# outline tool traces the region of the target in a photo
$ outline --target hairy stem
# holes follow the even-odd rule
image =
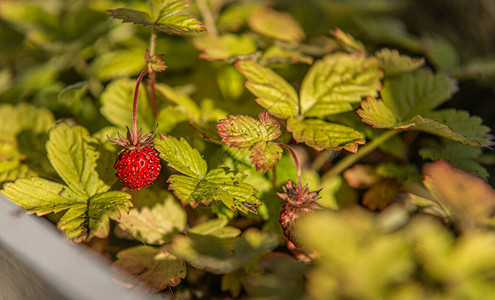
[[[149,76],[150,82],[151,98],[152,110],[154,118],[157,119],[158,117],[158,109],[156,97],[155,84],[155,73],[151,70],[150,69]],[[153,28],[152,31],[150,39],[150,57],[152,57],[155,55],[156,37],[157,37],[156,32]]]
[[[298,196],[298,200],[299,202],[302,198],[302,173],[300,165],[297,157],[294,151],[290,146],[283,144],[278,144],[279,146],[284,148],[288,150],[292,157],[294,161],[296,167],[297,173]]]
[[[132,133],[133,143],[137,143],[138,140],[137,135],[138,137],[137,130],[137,101],[139,88],[140,84],[144,77],[148,72],[148,69],[144,69],[140,74],[137,80],[134,93],[133,101],[133,105],[132,126]]]
[[[215,20],[212,13],[209,8],[206,2],[206,0],[197,0],[197,5],[200,12],[203,18],[207,30],[207,34],[211,36],[218,36],[218,33],[215,24]]]
[[[365,156],[376,149],[380,145],[387,140],[398,134],[401,130],[389,130],[372,140],[370,143],[363,147],[355,154],[351,154],[347,156],[343,159],[338,162],[338,163],[322,176],[322,181],[323,181],[332,177],[339,174],[351,166]]]

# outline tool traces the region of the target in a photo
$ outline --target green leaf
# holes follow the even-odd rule
[[[352,104],[360,102],[363,97],[371,96],[372,97],[376,96],[381,87],[380,79],[383,75],[378,68],[378,60],[372,57],[368,58],[362,53],[344,54],[346,53],[335,53],[324,57],[323,59],[316,62],[307,73],[302,83],[300,94],[300,114],[305,116],[322,117],[348,111],[352,109]]]
[[[352,52],[357,51],[365,53],[366,49],[364,45],[360,41],[356,40],[353,36],[348,33],[344,32],[339,28],[336,28],[335,31],[331,31],[331,33],[337,40],[337,41],[341,43],[346,50],[347,51]]]
[[[482,120],[478,117],[470,116],[468,112],[452,109],[445,109],[424,114],[425,119],[419,116],[412,119],[417,125],[414,129],[420,130],[466,144],[474,146],[489,147],[494,145],[493,139],[493,135],[489,134],[490,128],[486,126],[482,125]]]
[[[255,101],[260,105],[265,108],[273,115],[277,117],[286,119],[297,115],[299,110],[298,101],[298,95],[292,86],[284,79],[268,68],[266,68],[252,61],[240,61],[235,64],[238,69],[248,80],[245,84],[246,88],[250,90],[257,98]]]
[[[101,112],[106,119],[111,123],[122,128],[127,127],[131,128],[132,122],[133,97],[135,85],[135,81],[128,79],[117,79],[119,80],[112,81],[105,89],[101,96],[100,100],[102,105]],[[150,132],[154,130],[156,125],[145,89],[141,88],[138,93],[137,116],[138,123],[144,132]]]
[[[229,221],[225,219],[212,219],[199,224],[193,227],[188,231],[188,235],[192,233],[198,235],[204,235],[213,236],[219,238],[233,238],[238,236],[242,232],[235,227],[230,226],[226,226]]]
[[[26,210],[30,213],[35,213],[39,216],[54,212],[56,213],[69,208],[74,204],[85,204],[85,199],[68,188],[64,185],[43,179],[35,177],[30,179],[19,179],[14,183],[9,183],[5,184],[2,194],[15,203]]]
[[[181,173],[194,178],[203,178],[207,172],[207,165],[198,150],[192,148],[186,140],[182,138],[179,140],[171,136],[160,135],[159,139],[155,140],[155,147],[160,153],[160,157],[164,160],[168,162],[168,166],[171,167]]]
[[[305,39],[305,35],[303,30],[299,24],[290,14],[283,12],[278,12],[269,8],[265,7],[261,9],[259,9],[249,16],[248,23],[252,31],[256,32],[269,37],[288,42],[297,42]]]
[[[432,140],[426,145],[419,149],[419,153],[423,159],[436,160],[444,160],[454,167],[485,179],[489,176],[488,172],[478,161],[482,153],[482,149],[480,148],[453,142],[447,140],[443,140],[442,143],[438,143]]]
[[[361,102],[361,109],[358,109],[357,112],[362,119],[362,121],[376,128],[385,128],[402,129],[406,129],[410,127],[415,125],[415,123],[407,122],[399,122],[398,118],[394,114],[385,104],[382,100],[370,97],[365,100]]]
[[[120,19],[124,22],[131,22],[135,24],[146,25],[152,25],[153,21],[151,17],[148,13],[141,11],[131,9],[123,8],[117,8],[119,9],[108,10],[109,13],[112,18]]]
[[[263,54],[259,62],[263,65],[268,65],[280,63],[304,63],[310,65],[312,64],[314,60],[313,57],[303,54],[300,50],[289,47],[284,47],[283,45],[275,44],[264,50]]]
[[[392,50],[385,48],[375,54],[379,61],[379,67],[384,71],[386,76],[392,76],[404,73],[411,72],[423,66],[425,62],[423,58],[412,58],[408,56],[404,55],[400,55],[397,50]]]
[[[287,120],[287,130],[293,133],[294,139],[298,142],[304,142],[309,146],[319,151],[326,149],[337,150],[344,149],[354,153],[358,150],[358,144],[365,144],[365,141],[360,133],[349,127],[337,124],[325,122],[325,121],[317,119],[309,119],[302,121],[300,121],[295,118],[291,118]]]
[[[212,199],[222,201],[225,205],[233,210],[236,209],[246,214],[249,212],[257,214],[255,207],[260,205],[260,201],[254,196],[258,191],[252,186],[244,182],[240,182],[242,178],[231,171],[228,171],[222,168],[210,170],[205,178],[206,184],[199,186],[199,192],[204,188],[205,192],[209,192],[212,183],[214,189]]]
[[[251,212],[256,213],[255,206],[260,205],[259,200],[253,195],[257,192],[254,187],[242,182],[244,176],[222,168],[210,170],[207,174],[207,165],[197,150],[192,148],[185,139],[178,140],[173,137],[160,135],[160,139],[155,142],[156,148],[160,153],[161,158],[167,161],[171,167],[183,174],[174,174],[170,176],[168,180],[170,189],[174,190],[174,195],[183,202],[196,206],[201,202],[208,204],[211,200],[221,201],[228,207],[233,210],[237,209],[245,213]]]
[[[91,64],[91,69],[99,80],[106,81],[113,79],[136,75],[140,73],[140,71],[144,69],[146,65],[143,59],[144,54],[142,48],[137,48],[124,49],[120,49],[113,51],[108,51],[97,57],[95,59]]]
[[[25,176],[34,176],[41,172],[45,176],[49,176],[53,175],[53,170],[50,166],[46,157],[45,144],[47,137],[46,132],[54,123],[54,116],[49,110],[42,108],[36,108],[29,104],[22,103],[16,106],[6,104],[0,105],[0,183],[7,181],[13,181],[18,178]]]
[[[167,193],[160,193],[161,197],[165,196],[165,202],[155,204],[152,208],[144,207],[140,210],[136,209],[131,209],[128,215],[123,216],[119,222],[119,226],[125,230],[138,240],[150,244],[160,245],[170,241],[173,234],[182,231],[186,224],[187,218],[185,210],[175,201],[171,194]]]
[[[400,121],[406,121],[418,114],[421,115],[437,107],[449,99],[458,89],[455,80],[442,73],[434,74],[431,71],[422,69],[412,73],[408,73],[398,76],[386,79],[381,94],[384,103]]]
[[[165,9],[160,15],[153,27],[158,30],[170,34],[180,34],[196,32],[201,32],[206,30],[202,22],[201,22],[195,17],[184,15],[168,14]]]
[[[96,149],[97,141],[91,138],[86,130],[78,126],[71,128],[65,123],[60,123],[50,131],[50,138],[47,144],[48,156],[53,167],[68,186],[39,178],[19,179],[14,183],[6,184],[2,193],[12,201],[32,213],[42,215],[52,212],[57,212],[68,209],[58,223],[58,229],[65,231],[66,238],[73,239],[76,243],[88,239],[93,236],[106,237],[109,231],[109,218],[116,219],[120,218],[121,211],[128,211],[128,207],[132,206],[129,195],[122,192],[105,192],[110,188],[100,179],[96,170],[99,153]]]
[[[170,188],[174,190],[174,194],[183,202],[195,205],[200,202],[205,202],[213,200],[218,201],[222,201],[226,206],[232,210],[237,209],[246,214],[250,212],[257,214],[255,207],[260,205],[260,201],[254,196],[257,192],[255,188],[248,184],[241,182],[242,178],[230,171],[221,168],[210,170],[203,179],[199,178],[188,177],[183,175],[173,175],[169,177]]]
[[[49,140],[46,145],[49,160],[53,167],[68,186],[83,199],[99,193],[107,191],[109,188],[99,177],[95,170],[99,154],[96,150],[94,145],[96,142],[89,134],[85,128],[78,126],[70,128],[66,123],[60,123],[50,131]]]
[[[125,193],[116,191],[97,194],[91,197],[83,197],[79,195],[66,186],[53,182],[39,178],[33,178],[29,179],[19,179],[14,183],[7,183],[1,193],[18,205],[32,213],[39,215],[44,215],[53,212],[57,212],[68,209],[58,223],[57,227],[64,232],[67,238],[72,239],[77,243],[95,236],[103,238],[107,236],[109,231],[109,218],[116,219],[120,218],[120,210],[128,211],[128,207],[133,205],[130,201],[130,195]]]
[[[136,286],[148,292],[158,292],[163,290],[168,286],[177,286],[186,275],[186,265],[183,259],[177,257],[169,253],[164,249],[146,246],[138,246],[125,249],[117,253],[117,259],[113,265],[125,271],[134,278],[132,281],[123,276],[119,280],[125,282],[127,286]]]
[[[124,20],[122,22],[129,22],[146,26],[151,26],[156,30],[168,33],[169,34],[181,34],[193,32],[200,32],[205,30],[203,23],[198,20],[194,17],[180,13],[189,6],[189,2],[185,0],[177,0],[175,1],[166,1],[159,3],[154,1],[151,6],[152,14],[157,18],[155,19],[146,12],[123,8],[109,10],[111,17]],[[161,7],[159,13],[155,12]]]
[[[13,106],[9,104],[4,104],[0,106],[0,140],[11,140],[22,131],[27,130],[31,130],[35,133],[42,133],[47,131],[55,122],[53,114],[51,111],[45,108],[37,108],[30,104],[22,103],[16,106]]]
[[[215,60],[222,60],[241,55],[251,54],[257,51],[257,47],[255,41],[247,34],[237,35],[227,33],[219,36],[204,35],[194,38],[193,43],[194,47],[201,51],[200,58],[210,61]]]
[[[266,170],[271,168],[276,165],[277,161],[281,158],[282,150],[276,143],[271,142],[281,134],[280,125],[272,115],[265,111],[259,113],[259,121],[249,116],[238,115],[230,116],[226,119],[220,120],[220,124],[217,125],[218,133],[222,138],[222,143],[226,144],[233,148],[248,149],[251,151],[251,157],[256,168]]]
[[[66,237],[77,242],[83,241],[95,236],[101,238],[106,238],[110,231],[109,219],[120,220],[122,210],[127,213],[132,205],[130,194],[118,191],[109,191],[109,192],[97,194],[87,199],[82,203],[71,204],[69,209],[58,222],[57,226],[60,230],[65,231]]]

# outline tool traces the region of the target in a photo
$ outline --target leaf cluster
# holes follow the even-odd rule
[[[465,110],[489,105],[462,91],[465,86],[491,83],[495,70],[492,58],[469,59],[442,35],[412,35],[398,12],[407,12],[412,3],[377,0],[336,1],[189,1],[185,0],[107,1],[50,0],[42,3],[35,1],[5,1],[0,12],[0,193],[27,211],[50,220],[71,241],[84,244],[111,257],[116,281],[127,288],[137,287],[166,296],[215,298],[298,299],[395,299],[450,298],[480,299],[494,296],[494,224],[495,193],[490,184],[493,137],[482,119]],[[119,150],[107,140],[132,124],[134,79],[145,68],[149,73],[137,93],[137,123],[144,133],[158,128],[154,144],[163,164],[162,173],[151,187],[136,192],[125,188],[114,176],[113,164]],[[290,180],[296,183],[299,177],[311,192],[319,190],[319,211],[302,215],[296,233],[302,247],[294,248],[284,237],[279,222],[283,201],[276,194]]]

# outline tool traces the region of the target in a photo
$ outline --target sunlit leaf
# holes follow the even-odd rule
[[[49,160],[52,165],[59,175],[70,188],[82,198],[88,197],[106,191],[110,188],[101,180],[96,172],[97,161],[99,154],[95,148],[96,141],[92,139],[86,129],[79,126],[71,128],[65,123],[60,123],[53,129],[50,132],[49,140],[46,145]]]
[[[314,59],[310,56],[303,54],[300,50],[287,48],[277,44],[275,44],[270,47],[266,49],[261,57],[260,62],[264,65],[266,65],[278,63],[291,62],[304,63],[310,65],[313,63]]]
[[[354,153],[358,150],[358,144],[366,144],[361,134],[352,128],[342,125],[327,122],[317,119],[309,119],[302,121],[300,121],[295,118],[290,118],[287,122],[287,130],[293,133],[294,139],[298,142],[304,142],[309,146],[319,151],[326,149],[336,150],[345,149]]]
[[[398,118],[394,114],[385,104],[382,100],[370,97],[365,100],[361,102],[361,109],[358,109],[357,112],[362,119],[362,121],[376,128],[385,128],[402,129],[406,129],[416,124],[409,122],[399,122]]]
[[[125,249],[117,253],[117,259],[112,267],[125,271],[140,283],[136,284],[136,282],[127,280],[123,277],[117,279],[127,285],[132,287],[136,286],[150,292],[158,292],[163,290],[169,286],[177,286],[186,275],[186,265],[183,259],[178,258],[163,249],[146,246],[138,246]]]
[[[222,138],[222,142],[234,148],[247,149],[251,150],[251,157],[256,168],[265,170],[270,169],[274,166],[281,157],[282,149],[275,143],[271,142],[281,134],[280,125],[273,116],[266,111],[259,113],[259,121],[249,116],[237,115],[231,115],[226,119],[220,120],[220,124],[217,125],[218,133]]]
[[[267,8],[263,8],[256,11],[248,17],[248,23],[253,31],[269,37],[285,41],[300,41],[304,39],[305,35],[303,30],[297,21],[290,15],[288,13],[280,12]]]
[[[192,16],[181,14],[182,11],[189,6],[189,2],[185,0],[176,0],[174,1],[168,1],[158,4],[152,5],[152,13],[156,18],[155,20],[152,16],[145,12],[124,8],[109,10],[110,16],[117,19],[120,19],[124,22],[129,22],[146,26],[151,26],[156,30],[165,32],[171,34],[182,34],[192,32],[200,32],[205,30],[203,23],[196,18]],[[156,6],[161,6],[158,15],[156,12],[159,8]]]
[[[308,251],[316,251],[319,257],[311,271],[307,273],[307,292],[312,299],[344,298],[349,297],[354,298],[364,294],[373,298],[379,298],[393,292],[389,287],[399,285],[413,273],[415,269],[407,239],[403,238],[400,233],[386,235],[380,232],[374,217],[362,209],[355,208],[338,212],[324,211],[315,213],[302,219],[298,236],[304,241]],[[327,245],[335,245],[331,248]]]
[[[250,54],[256,52],[257,48],[254,40],[249,35],[236,35],[227,33],[220,36],[203,35],[194,39],[193,43],[196,48],[201,51],[200,58],[205,59],[210,61],[215,60],[223,60],[240,55]]]
[[[143,59],[144,53],[142,49],[138,48],[132,48],[128,49],[122,49],[106,52],[96,58],[91,65],[91,69],[99,80],[104,81],[119,78],[138,75],[145,67],[145,62]]]
[[[135,81],[128,79],[119,79],[111,82],[100,96],[100,100],[102,105],[101,112],[106,119],[111,123],[122,128],[127,127],[132,128],[132,119],[133,97],[135,85]],[[153,131],[156,125],[145,89],[141,87],[138,92],[137,115],[137,122],[144,132],[149,132]]]
[[[247,214],[249,212],[256,213],[255,207],[261,204],[259,200],[254,196],[257,192],[255,188],[248,184],[242,182],[244,176],[222,168],[213,169],[208,172],[206,163],[202,158],[198,151],[190,146],[184,139],[178,140],[173,137],[161,135],[159,140],[156,141],[156,148],[161,154],[161,158],[168,162],[170,166],[179,172],[185,174],[174,174],[170,176],[168,180],[170,189],[174,190],[174,195],[183,202],[195,206],[202,202],[208,203],[213,200],[220,201],[232,210],[237,209]]]
[[[68,186],[39,178],[25,179],[19,179],[14,183],[6,184],[2,193],[12,201],[32,213],[43,215],[68,209],[58,223],[58,228],[64,231],[67,238],[72,239],[77,242],[89,239],[93,236],[106,237],[109,231],[109,218],[119,219],[122,211],[127,212],[131,204],[129,194],[116,191],[107,192],[109,188],[100,178],[96,171],[99,154],[95,147],[96,141],[92,139],[84,128],[80,127],[70,128],[66,123],[60,123],[50,131],[50,138],[47,144],[48,157],[54,168]]]
[[[165,198],[165,202],[155,204],[152,208],[144,207],[140,210],[136,209],[131,209],[128,215],[124,215],[119,222],[119,226],[128,232],[138,240],[142,241],[148,244],[153,244],[158,245],[170,241],[172,234],[183,230],[186,224],[186,212],[174,199],[171,194],[165,193],[161,193],[160,196]]]
[[[274,116],[282,118],[288,118],[297,115],[299,110],[297,93],[291,85],[284,79],[270,69],[262,66],[252,61],[240,61],[235,64],[239,70],[248,80],[245,85],[254,95],[258,97],[256,100],[257,103],[268,110]]]
[[[186,140],[182,138],[179,140],[171,136],[160,135],[160,138],[156,140],[155,144],[156,148],[160,153],[161,158],[168,162],[168,166],[188,176],[195,178],[203,178],[207,172],[207,165],[198,150],[192,148]]]
[[[380,79],[382,75],[378,68],[378,60],[375,58],[367,58],[362,54],[357,53],[351,54],[338,53],[325,56],[322,60],[315,62],[306,75],[302,83],[300,94],[300,114],[307,116],[318,117],[322,117],[351,110],[354,103],[359,103],[363,97],[372,96],[376,96],[381,87]]]
[[[379,61],[380,68],[384,71],[386,76],[391,76],[409,72],[413,71],[423,66],[425,62],[423,58],[412,58],[408,56],[404,55],[400,55],[397,50],[392,50],[385,48],[375,54]]]
[[[350,52],[356,51],[365,52],[366,50],[364,45],[360,41],[356,40],[353,36],[348,33],[344,32],[339,28],[334,29],[331,33],[344,47],[347,51],[352,51]]]

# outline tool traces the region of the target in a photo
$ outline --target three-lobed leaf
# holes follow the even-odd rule
[[[227,169],[219,168],[207,171],[207,165],[197,150],[192,148],[184,139],[179,140],[170,136],[160,136],[160,139],[155,142],[156,148],[160,153],[161,158],[168,162],[170,167],[183,174],[174,174],[170,176],[168,180],[170,189],[174,190],[174,195],[183,202],[196,206],[201,202],[208,204],[211,200],[221,201],[229,208],[233,210],[237,209],[245,213],[251,212],[256,213],[255,207],[260,205],[260,201],[254,196],[257,192],[255,188],[248,184],[242,182],[243,176]]]
[[[195,32],[200,32],[205,30],[203,23],[196,18],[182,13],[183,10],[189,6],[189,1],[183,0],[176,0],[174,1],[161,1],[163,2],[152,1],[151,4],[152,15],[142,11],[124,8],[109,10],[110,16],[117,19],[120,19],[124,22],[129,22],[146,26],[151,26],[156,30],[171,34],[181,34]]]
[[[326,56],[321,60],[315,62],[306,75],[302,83],[300,94],[300,114],[309,117],[323,117],[347,111],[352,110],[352,104],[360,102],[363,97],[372,96],[376,96],[381,87],[380,79],[382,74],[378,67],[378,62],[376,58],[371,57],[367,58],[363,53],[355,53],[351,54],[341,53],[330,54]]]
[[[144,207],[140,210],[134,208],[130,210],[129,214],[122,216],[119,222],[119,226],[125,230],[138,240],[142,241],[148,244],[152,244],[159,245],[169,241],[174,233],[182,231],[186,225],[187,221],[186,211],[175,201],[171,194],[167,193],[160,193],[159,197],[165,197],[165,201],[162,203],[157,203],[152,208]]]
[[[447,101],[458,89],[456,81],[445,74],[441,73],[434,74],[429,70],[421,69],[412,73],[407,73],[394,77],[385,80],[384,86],[381,92],[381,96],[385,104],[394,114],[400,121],[405,121],[413,117],[418,114],[423,114],[430,111]]]
[[[30,212],[40,215],[67,210],[58,223],[58,228],[65,232],[66,237],[78,242],[89,239],[93,236],[104,237],[108,235],[109,229],[109,218],[118,219],[122,211],[127,211],[131,205],[129,194],[118,191],[108,191],[109,187],[100,179],[96,170],[97,166],[97,159],[99,154],[95,147],[96,142],[83,127],[77,126],[71,128],[65,123],[60,123],[50,131],[47,147],[48,156],[53,167],[67,185],[62,184],[35,177],[30,179],[19,179],[13,183],[6,184],[2,193],[12,201]]]
[[[259,115],[257,120],[249,116],[240,115],[230,116],[226,119],[222,119],[217,126],[218,130],[217,132],[222,138],[222,142],[234,148],[245,149],[250,149],[252,161],[256,168],[266,170],[274,167],[282,155],[282,149],[275,143],[270,141],[275,139],[281,134],[280,125],[273,116],[266,111],[262,111]]]

